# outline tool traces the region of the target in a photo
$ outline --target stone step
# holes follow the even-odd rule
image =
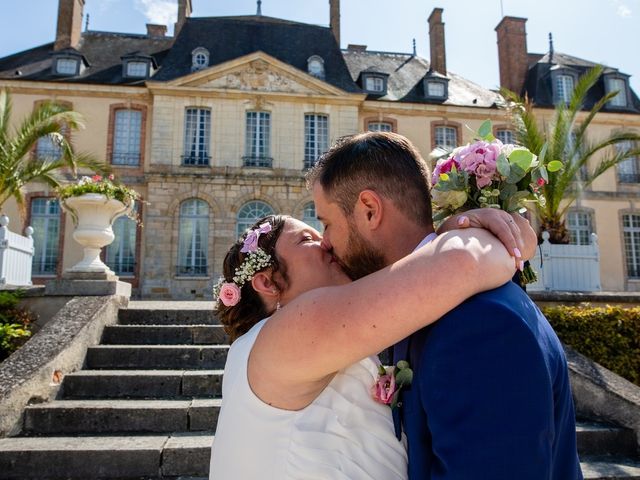
[[[88,348],[86,358],[86,368],[91,369],[223,369],[226,361],[226,357],[229,346],[225,345],[209,346],[196,346],[186,345],[182,346],[152,345],[99,345]]]
[[[584,480],[640,480],[640,463],[635,461],[622,458],[605,456],[581,456],[581,464]]]
[[[118,323],[122,325],[219,325],[219,322],[215,315],[215,311],[208,309],[202,309],[198,310],[192,309],[164,309],[158,310],[137,308],[131,306],[132,301],[128,309],[120,309],[118,313]]]
[[[163,433],[197,431],[215,431],[221,403],[221,399],[195,399],[193,400],[60,400],[49,403],[29,406],[25,409],[24,416],[23,435],[34,435],[105,434],[132,432],[139,433]]]
[[[139,478],[160,478],[186,476],[205,477],[209,474],[210,451],[214,435],[210,432],[164,435],[87,436],[71,437],[60,436],[54,437],[17,437],[0,439],[0,477],[5,480],[17,480],[80,479],[85,480]]]
[[[635,435],[633,430],[592,422],[586,422],[578,421],[576,425],[578,450],[581,455],[616,455],[630,457],[636,456],[638,452]]]
[[[155,344],[178,345],[229,344],[229,338],[224,331],[223,327],[218,325],[115,325],[105,327],[102,338],[101,344],[114,345]]]
[[[209,398],[221,396],[221,390],[223,370],[211,369],[213,370],[84,370],[65,375],[62,386],[62,398],[67,399],[175,399],[201,397]]]

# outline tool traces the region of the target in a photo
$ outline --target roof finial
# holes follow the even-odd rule
[[[89,13],[86,14],[85,25],[85,31],[88,31],[89,23]]]
[[[416,48],[416,40],[417,39],[413,38],[413,56],[416,56],[417,55]]]
[[[549,34],[549,63],[552,63],[553,61],[554,50],[553,41],[553,37],[551,31]]]
[[[262,14],[261,9],[261,5],[262,1],[261,0],[257,0],[257,16],[261,16]]]

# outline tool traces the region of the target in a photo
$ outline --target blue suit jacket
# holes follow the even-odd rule
[[[433,325],[417,332],[394,347],[394,363],[402,359],[408,359],[414,372],[413,384],[402,393],[399,415],[409,443],[409,480],[573,480],[582,479],[576,447],[575,417],[566,360],[561,344],[548,322],[522,289],[510,281],[500,288],[474,296],[450,312]]]

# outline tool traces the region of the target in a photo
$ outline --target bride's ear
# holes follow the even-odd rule
[[[268,298],[272,298],[276,299],[279,294],[279,288],[273,280],[270,272],[259,272],[254,275],[251,281],[253,289],[259,294],[266,296]]]

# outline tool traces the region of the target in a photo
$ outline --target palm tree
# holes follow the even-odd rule
[[[74,152],[73,147],[64,134],[66,129],[77,130],[83,127],[81,115],[62,105],[52,102],[43,102],[10,133],[10,122],[12,107],[10,95],[6,90],[0,90],[0,210],[5,202],[13,197],[22,211],[24,207],[23,187],[30,182],[43,182],[52,187],[58,187],[63,173],[70,171],[75,176],[78,167],[85,167],[97,172],[105,172],[105,166],[88,154]],[[59,149],[60,155],[45,157],[33,155],[34,148],[38,141],[48,136]]]
[[[569,243],[569,235],[564,220],[565,213],[585,188],[589,187],[593,181],[609,169],[623,161],[640,155],[640,135],[630,132],[612,132],[605,138],[592,143],[587,137],[587,129],[596,115],[618,92],[610,92],[601,98],[585,115],[581,114],[587,94],[597,81],[603,72],[603,66],[598,66],[591,69],[581,76],[576,85],[568,105],[560,102],[555,108],[552,122],[548,125],[539,119],[534,111],[534,105],[530,99],[521,97],[507,90],[503,90],[503,95],[509,102],[516,129],[516,136],[519,143],[537,155],[543,154],[548,160],[560,160],[564,167],[558,171],[548,173],[548,183],[541,187],[546,200],[545,204],[536,206],[541,231],[549,231],[551,243]],[[625,148],[630,143],[633,148]]]

